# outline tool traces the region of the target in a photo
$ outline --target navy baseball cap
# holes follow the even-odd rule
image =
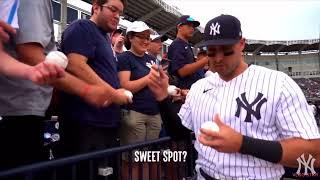
[[[242,37],[241,24],[239,20],[235,17],[230,15],[221,15],[219,16],[214,18],[207,23],[205,27],[204,34],[204,41],[203,46],[218,45],[231,45],[237,43]]]
[[[187,15],[184,15],[180,17],[177,23],[178,26],[189,23],[192,23],[193,25],[193,27],[198,27],[200,24],[200,22],[193,19],[191,16]]]

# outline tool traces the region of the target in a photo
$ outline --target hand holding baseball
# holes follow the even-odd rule
[[[65,76],[65,72],[63,68],[58,65],[50,63],[42,62],[34,66],[29,66],[31,67],[27,69],[25,73],[27,78],[37,84],[41,85],[45,84],[49,84],[56,80]]]
[[[110,100],[108,100],[104,103],[106,107],[109,104],[116,103],[114,104],[122,105],[130,103],[132,103],[132,100],[133,96],[131,92],[125,89],[121,88],[120,89],[116,89],[113,93]]]
[[[206,127],[200,129],[200,134],[198,138],[200,143],[204,145],[209,146],[215,149],[220,152],[231,153],[238,152],[240,149],[242,142],[242,135],[234,130],[230,127],[222,122],[221,118],[216,114],[214,117],[214,122],[216,125],[213,124],[205,125]]]

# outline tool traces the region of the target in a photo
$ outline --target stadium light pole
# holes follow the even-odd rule
[[[59,41],[61,38],[62,33],[65,29],[67,24],[67,0],[61,0],[60,3],[61,5],[60,20],[59,32],[58,37]]]

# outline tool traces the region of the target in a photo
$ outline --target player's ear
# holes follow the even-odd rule
[[[241,38],[243,39],[240,39],[239,43],[240,47],[240,50],[243,51],[245,47],[245,42],[246,42],[245,38]]]

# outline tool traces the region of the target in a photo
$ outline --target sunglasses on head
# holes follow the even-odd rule
[[[216,55],[220,52],[225,56],[230,56],[234,54],[233,47],[233,45],[229,46],[231,45],[227,46],[221,46],[221,48],[209,49],[207,51],[207,56],[209,57],[213,57],[218,56]]]

